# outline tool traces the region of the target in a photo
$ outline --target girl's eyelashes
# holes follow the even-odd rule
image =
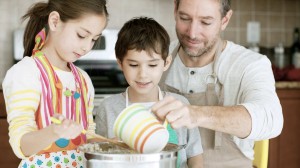
[[[87,37],[80,35],[78,32],[77,35],[80,39],[85,39]],[[92,42],[95,43],[98,39],[97,37],[96,39],[92,39]]]
[[[77,32],[77,36],[81,39],[82,39],[86,38],[83,36],[78,33]]]

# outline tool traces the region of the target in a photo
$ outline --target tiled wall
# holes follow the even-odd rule
[[[300,27],[300,0],[232,0],[232,6],[234,13],[230,23],[226,31],[223,35],[225,38],[247,46],[247,21],[258,21],[261,25],[261,40],[260,45],[266,47],[274,47],[277,43],[281,42],[286,46],[290,46],[292,42],[292,32],[294,27]],[[108,28],[120,28],[126,21],[135,16],[146,16],[153,17],[165,27],[169,33],[172,40],[176,38],[173,13],[173,0],[107,0],[110,17]],[[24,27],[24,23],[20,23],[20,18],[31,4],[43,0],[0,0],[0,23],[1,27],[0,36],[0,80],[1,84],[7,70],[13,63],[13,50],[12,41],[13,37],[12,33],[16,28]]]
[[[25,25],[21,24],[20,18],[25,12],[28,7],[29,6],[34,2],[36,1],[32,0],[0,0],[0,54],[0,80],[1,84],[7,70],[13,63],[13,30]]]
[[[107,0],[108,4],[108,8],[110,15],[110,19],[109,23],[108,28],[119,28],[128,20],[133,17],[142,15],[152,17],[159,21],[163,26],[167,28],[171,35],[175,38],[174,24],[173,13],[173,0]],[[0,36],[0,83],[2,83],[4,77],[7,70],[13,63],[13,30],[24,27],[26,22],[21,24],[20,19],[22,15],[24,15],[29,6],[31,6],[35,2],[44,1],[46,0],[0,0],[0,23],[1,27]]]
[[[260,36],[261,36],[259,45],[265,47],[272,48],[279,43],[283,43],[287,47],[291,46],[292,42],[292,32],[295,27],[300,27],[300,0],[232,0],[232,6],[234,13],[230,23],[224,35],[225,38],[232,40],[243,45],[247,45],[247,21],[256,21],[260,23],[260,27],[261,31]]]

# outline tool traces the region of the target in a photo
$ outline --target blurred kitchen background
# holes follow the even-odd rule
[[[260,47],[272,49],[280,43],[285,47],[288,48],[292,46],[293,40],[292,36],[294,28],[300,27],[300,0],[232,0],[232,8],[234,11],[233,16],[223,36],[227,39],[248,47],[252,46],[247,37],[247,28],[248,22],[254,23],[254,27],[258,22],[258,29],[249,28],[254,31],[254,37],[258,37],[258,41],[256,44]],[[109,28],[119,29],[126,21],[135,16],[148,16],[154,18],[166,28],[170,35],[173,41],[176,37],[174,26],[173,7],[173,0],[108,0],[108,8],[110,15]],[[20,19],[31,4],[42,0],[0,0],[0,23],[1,27],[0,38],[0,82],[2,82],[6,72],[14,62],[13,57],[13,34],[14,30],[24,27],[26,22],[22,23]],[[267,52],[271,58],[272,53]]]
[[[292,36],[294,28],[300,27],[300,0],[232,0],[232,8],[234,11],[233,16],[223,36],[227,39],[248,47],[252,46],[247,37],[247,26],[249,22],[254,23],[250,29],[254,33],[252,37],[258,37],[258,39],[252,39],[257,41],[257,46],[265,48],[272,49],[280,43],[286,48],[291,48],[293,41],[293,36]],[[126,21],[135,16],[148,16],[154,18],[166,28],[170,35],[173,41],[176,37],[174,26],[173,7],[173,0],[108,0],[108,8],[110,15],[110,20],[107,28],[119,29]],[[13,63],[13,34],[14,30],[24,27],[26,22],[22,23],[20,19],[31,4],[42,0],[0,0],[0,23],[1,27],[0,38],[0,81],[1,83],[7,70]],[[268,56],[272,57],[271,52]]]
[[[269,163],[269,167],[276,168],[286,167],[293,168],[300,168],[300,156],[299,152],[300,146],[298,142],[300,137],[300,124],[299,120],[300,116],[299,110],[300,106],[300,82],[291,82],[292,80],[296,80],[300,81],[300,69],[295,69],[291,64],[292,47],[298,32],[294,33],[295,28],[300,27],[300,0],[232,0],[232,8],[234,12],[230,23],[222,36],[227,39],[262,53],[268,56],[274,65],[273,68],[276,79],[289,82],[276,82],[277,92],[283,107],[285,121],[284,130],[280,136],[270,141]],[[174,16],[173,15],[173,0],[107,0],[110,19],[107,29],[118,30],[127,21],[133,17],[138,16],[144,16],[153,17],[166,28],[170,35],[172,40],[176,39]],[[0,0],[0,82],[1,84],[6,72],[17,60],[14,59],[13,35],[16,29],[24,28],[26,22],[22,23],[21,18],[32,4],[42,0]],[[16,167],[19,161],[12,152],[8,142],[6,115],[4,102],[2,93],[0,96],[0,144],[2,144],[0,150],[7,155],[7,159],[4,158],[0,159],[0,163],[1,167]],[[116,68],[113,64],[100,61],[90,69],[95,70],[97,65],[101,68]],[[101,75],[99,70],[89,72],[96,77]],[[298,62],[300,67],[300,54],[298,54]],[[116,71],[115,76],[119,77],[120,73]],[[89,62],[85,62],[84,66],[89,65]],[[112,72],[108,69],[107,73]],[[124,88],[124,84],[120,85]],[[119,81],[124,82],[124,79]]]

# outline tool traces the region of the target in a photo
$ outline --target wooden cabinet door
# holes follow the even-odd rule
[[[9,144],[8,128],[8,124],[6,119],[0,119],[0,152],[2,153],[0,159],[0,167],[7,168],[17,168],[21,160],[17,158],[13,152],[11,147]]]
[[[300,89],[278,89],[277,92],[282,106],[284,119],[284,123],[283,130],[280,136],[276,138],[270,140],[269,161],[269,168],[300,168],[300,142],[299,144],[300,136]]]
[[[6,114],[5,103],[3,95],[2,90],[0,90],[0,118],[4,118],[5,117],[6,119]]]

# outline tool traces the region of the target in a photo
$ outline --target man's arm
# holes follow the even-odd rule
[[[251,118],[249,114],[246,109],[242,106],[223,107],[221,106],[195,106],[187,105],[172,97],[168,96],[163,100],[157,103],[152,107],[152,111],[160,118],[162,119],[166,118],[173,128],[179,128],[185,126],[189,128],[197,127],[197,126],[206,128],[214,130],[231,134],[241,138],[247,137],[251,131]]]
[[[270,61],[266,57],[254,55],[251,57],[242,57],[244,60],[238,62],[241,68],[235,68],[235,70],[230,71],[230,75],[235,76],[235,78],[227,78],[229,81],[224,82],[228,84],[227,88],[235,86],[238,90],[230,90],[226,93],[237,95],[232,97],[227,96],[225,100],[228,106],[189,106],[172,98],[166,98],[153,106],[152,110],[159,118],[163,119],[166,117],[173,127],[177,128],[182,126],[186,126],[190,128],[199,126],[231,134],[241,138],[253,139],[256,140],[269,139],[279,135],[283,127],[283,117],[280,102],[276,93],[275,84]],[[240,74],[240,78],[236,78],[239,74],[236,69],[244,73]],[[255,56],[256,61],[254,61],[250,64],[250,59],[254,59]],[[233,86],[234,82],[239,82]]]
[[[238,105],[238,106],[227,107],[219,106],[194,106],[190,107],[191,109],[191,113],[195,113],[196,117],[193,117],[198,120],[196,122],[199,127],[202,127],[234,135],[240,138],[244,138],[248,136],[251,132],[252,125],[251,121],[251,117],[246,109],[242,106]]]

